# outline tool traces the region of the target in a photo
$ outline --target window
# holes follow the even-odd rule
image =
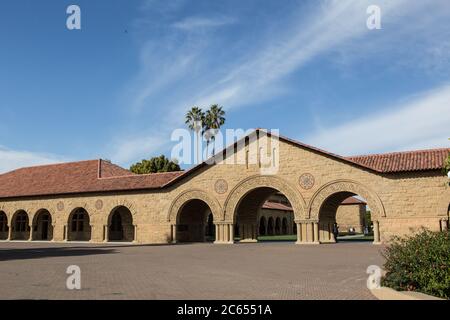
[[[78,211],[73,214],[71,227],[71,231],[74,232],[82,232],[84,229],[84,224],[85,218],[86,213],[82,211]]]
[[[28,227],[28,217],[26,213],[24,212],[19,212],[16,217],[15,224],[15,231],[18,232],[26,232]]]
[[[6,232],[7,230],[7,219],[6,214],[5,214],[2,212],[0,212],[0,232]]]

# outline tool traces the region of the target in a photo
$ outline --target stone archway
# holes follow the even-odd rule
[[[31,229],[29,223],[29,218],[28,213],[24,210],[19,210],[14,213],[14,214],[11,220],[11,240],[28,240],[30,239],[30,235]]]
[[[48,241],[53,239],[53,232],[52,217],[50,213],[47,209],[39,209],[36,213],[33,219],[32,228],[32,240],[37,240]]]
[[[180,242],[202,242],[207,240],[211,235],[215,235],[216,241],[219,236],[220,230],[218,222],[223,219],[222,209],[216,198],[201,190],[190,190],[182,193],[174,199],[170,207],[167,220],[171,225],[171,240],[173,243]],[[211,230],[213,225],[215,225],[214,230]]]
[[[0,240],[7,240],[8,238],[8,233],[9,229],[8,224],[8,218],[5,212],[1,210],[0,211]]]
[[[120,205],[112,209],[108,217],[108,223],[105,229],[105,241],[118,241],[131,242],[135,240],[135,227],[133,224],[133,216],[129,208],[122,205]]]
[[[67,234],[66,240],[70,241],[91,241],[91,233],[90,217],[88,211],[82,207],[78,207],[73,210],[70,214],[68,219]]]
[[[276,176],[259,176],[253,176],[246,179],[239,183],[230,193],[227,199],[226,199],[224,208],[225,220],[234,222],[237,214],[236,210],[239,204],[248,193],[259,188],[268,188],[276,190],[282,193],[289,201],[293,209],[295,219],[301,219],[305,217],[306,213],[306,205],[304,200],[299,191],[298,191],[286,181]]]
[[[324,242],[335,242],[332,233],[333,223],[331,215],[336,213],[337,208],[343,200],[351,196],[360,196],[366,201],[371,211],[374,233],[374,243],[380,243],[379,219],[386,217],[383,204],[377,194],[369,188],[358,182],[350,180],[338,180],[329,183],[321,187],[314,195],[311,200],[308,212],[308,226],[304,233],[308,233],[315,243]],[[324,211],[331,212],[328,221],[324,215]],[[308,227],[310,224],[314,227],[310,231]]]
[[[305,216],[306,212],[306,205],[299,191],[294,187],[290,185],[287,181],[275,176],[258,175],[247,178],[240,182],[230,193],[225,203],[225,220],[229,223],[229,228],[233,229],[234,225],[239,229],[239,234],[240,242],[257,242],[258,226],[258,212],[266,200],[271,196],[277,193],[284,195],[292,207],[294,213],[294,217],[298,219]],[[267,234],[270,235],[269,226],[269,220],[266,225],[268,229]],[[275,219],[273,222],[273,228],[275,228]]]

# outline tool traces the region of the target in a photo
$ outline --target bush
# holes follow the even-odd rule
[[[384,250],[383,255],[386,259],[384,267],[386,273],[382,280],[382,285],[396,290],[405,291],[416,291],[446,299],[450,299],[450,246],[449,231],[441,232],[432,232],[425,229],[415,235],[401,238],[397,237],[393,240],[392,244]]]

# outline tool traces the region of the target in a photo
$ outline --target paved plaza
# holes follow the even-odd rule
[[[375,299],[366,286],[366,270],[369,265],[383,265],[383,259],[380,253],[382,247],[363,242],[359,243],[343,243],[314,246],[299,246],[292,243],[267,243],[224,245],[215,245],[206,243],[177,245],[143,246],[119,244],[98,245],[75,243],[54,243],[0,242],[0,299],[7,299]],[[66,268],[70,265],[78,265],[81,269],[81,290],[67,290],[66,285]]]

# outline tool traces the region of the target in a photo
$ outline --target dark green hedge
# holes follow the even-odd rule
[[[396,237],[392,243],[384,250],[383,255],[386,259],[384,267],[386,273],[382,280],[382,285],[396,290],[405,291],[416,291],[442,298],[450,299],[450,244],[449,231],[443,232],[432,232],[427,230],[424,230],[412,236],[400,238]]]

